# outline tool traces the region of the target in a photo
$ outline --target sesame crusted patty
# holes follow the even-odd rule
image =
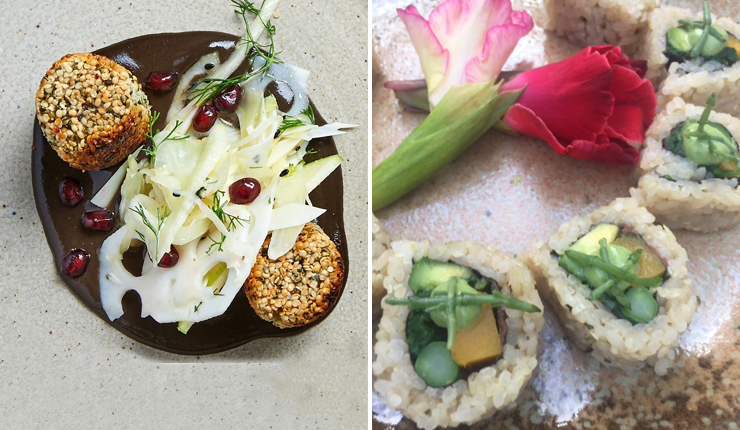
[[[115,165],[124,159],[146,139],[150,121],[149,103],[135,76],[122,66],[105,57],[88,53],[68,54],[55,62],[42,79],[36,95],[37,116],[45,137],[63,160],[75,168],[83,170],[99,170]]]
[[[317,320],[327,311],[338,298],[344,274],[344,264],[336,246],[317,224],[308,222],[301,232],[293,248],[287,253],[276,260],[269,260],[266,253],[272,236],[266,238],[249,277],[244,286],[245,291],[251,305],[259,316],[280,328],[299,327]]]

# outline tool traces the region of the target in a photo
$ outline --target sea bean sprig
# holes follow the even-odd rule
[[[712,28],[711,29],[712,21],[708,1],[705,0],[702,6],[703,8],[703,30],[699,40],[690,52],[690,57],[695,58],[699,56],[711,32]],[[720,37],[719,40],[725,41],[724,37]]]
[[[390,305],[402,305],[407,306],[411,309],[423,309],[426,313],[442,309],[446,315],[448,335],[447,346],[450,350],[454,343],[457,328],[456,311],[457,306],[481,306],[489,304],[493,307],[503,306],[508,308],[530,313],[541,312],[539,307],[494,290],[489,294],[468,294],[457,291],[457,282],[448,282],[447,287],[447,292],[446,296],[428,297],[410,296],[405,299],[389,298],[384,301]]]
[[[595,267],[602,270],[613,277],[617,280],[626,282],[630,285],[643,286],[648,288],[652,288],[660,286],[664,280],[660,277],[644,278],[640,278],[636,275],[631,273],[623,268],[611,264],[604,260],[598,256],[592,256],[577,251],[567,250],[564,254],[576,262],[586,267]]]

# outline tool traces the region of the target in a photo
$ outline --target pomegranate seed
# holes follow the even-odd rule
[[[150,73],[144,82],[144,86],[147,88],[157,92],[164,92],[172,90],[177,84],[179,80],[179,75],[175,72],[155,71]]]
[[[59,183],[59,194],[62,204],[73,207],[80,203],[84,197],[82,187],[78,180],[71,178],[66,178]]]
[[[99,231],[110,231],[114,225],[115,217],[113,213],[107,210],[95,210],[83,214],[81,218],[81,222],[83,226],[89,229]]]
[[[205,132],[211,129],[215,123],[217,116],[217,110],[213,105],[207,104],[200,107],[195,116],[192,124],[195,131],[201,132]]]
[[[241,87],[238,85],[232,85],[221,92],[213,101],[214,107],[219,111],[225,113],[231,113],[235,112],[239,104],[241,97]]]
[[[89,260],[89,255],[84,249],[71,249],[63,258],[61,264],[61,273],[65,276],[76,278],[85,273]]]
[[[229,188],[230,201],[235,204],[248,204],[253,202],[259,195],[261,191],[261,187],[259,181],[253,178],[243,178],[232,183]]]
[[[179,260],[179,254],[176,248],[172,244],[169,252],[165,253],[158,263],[158,267],[166,268],[170,268],[176,265]]]

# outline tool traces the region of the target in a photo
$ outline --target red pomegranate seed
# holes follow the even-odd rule
[[[235,204],[248,204],[253,202],[259,195],[261,191],[261,187],[259,181],[253,178],[243,178],[232,183],[229,188],[230,201]]]
[[[173,89],[177,84],[179,80],[179,75],[175,72],[159,71],[155,71],[150,73],[144,82],[144,86],[147,88],[157,92],[165,92]]]
[[[164,254],[157,265],[163,268],[170,268],[176,265],[179,260],[179,254],[176,248],[172,244],[170,250],[170,251]]]
[[[68,276],[74,278],[78,277],[85,273],[89,260],[89,255],[84,249],[71,249],[63,258],[61,264],[61,272],[64,276]]]
[[[201,132],[205,132],[211,129],[215,123],[217,116],[217,110],[213,105],[207,104],[200,107],[195,116],[192,124],[195,131]]]
[[[84,196],[83,190],[79,181],[73,178],[64,178],[59,185],[59,194],[62,204],[73,207],[80,203]]]
[[[232,85],[221,92],[217,97],[213,99],[213,106],[219,111],[225,113],[231,113],[235,112],[239,104],[241,97],[241,87],[238,85]]]
[[[113,228],[115,217],[113,213],[107,210],[95,210],[83,214],[81,218],[81,222],[83,226],[89,229],[99,231],[109,231]]]

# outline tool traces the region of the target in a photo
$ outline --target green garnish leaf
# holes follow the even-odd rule
[[[265,63],[256,69],[243,74],[226,79],[208,78],[203,79],[201,83],[206,85],[198,85],[191,91],[194,95],[194,99],[198,105],[203,105],[229,87],[248,80],[256,76],[265,76],[272,65],[282,63],[276,58],[281,52],[276,52],[274,40],[275,27],[269,20],[265,22],[260,15],[263,3],[258,9],[252,2],[245,0],[231,0],[236,9],[235,13],[241,16],[244,22],[246,29],[246,34],[240,43],[245,43],[253,48],[249,51],[255,57],[259,57],[263,59]],[[252,34],[249,27],[248,16],[250,14],[256,16],[268,35],[269,42],[265,44],[258,42]]]

